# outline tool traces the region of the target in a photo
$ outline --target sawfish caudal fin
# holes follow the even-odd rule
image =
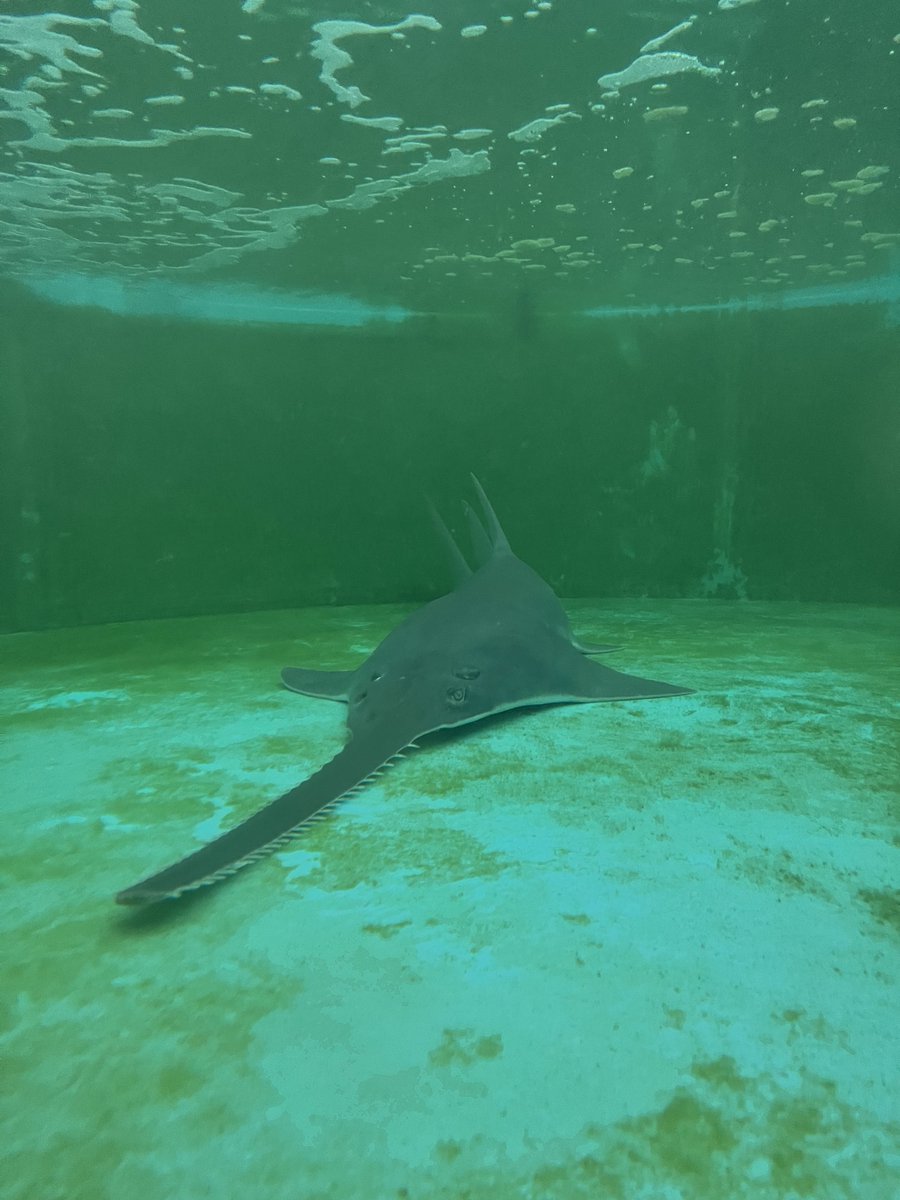
[[[458,585],[471,576],[472,571],[449,529],[432,502],[429,498],[427,502],[433,523],[447,552],[454,579],[454,587]]]
[[[329,762],[314,774],[240,824],[185,858],[116,894],[116,902],[123,905],[141,905],[171,899],[226,878],[284,844],[305,826],[323,817],[331,807],[378,774],[396,758],[408,744],[408,740],[386,746],[377,746],[354,738]]]

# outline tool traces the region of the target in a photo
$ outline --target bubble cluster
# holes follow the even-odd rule
[[[822,25],[855,49],[843,73],[825,65],[829,41],[812,37],[786,7],[736,0],[670,19],[646,6],[609,6],[601,20],[588,0],[496,13],[484,5],[450,21],[448,10],[348,20],[337,8],[312,14],[284,0],[243,0],[213,27],[189,6],[164,30],[133,0],[75,0],[64,13],[0,14],[0,271],[24,278],[71,269],[140,278],[216,272],[228,279],[348,290],[428,311],[493,302],[526,284],[572,311],[599,297],[723,295],[753,288],[788,289],[818,281],[878,275],[898,241],[896,95],[886,72],[896,39],[872,22],[844,23],[826,13]],[[781,46],[789,72],[772,70],[765,56],[771,46]]]

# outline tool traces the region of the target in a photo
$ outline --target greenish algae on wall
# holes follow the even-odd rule
[[[891,602],[900,596],[900,506],[891,473],[896,436],[896,338],[875,306],[804,312],[555,322],[515,307],[488,320],[430,320],[360,332],[234,327],[117,318],[94,311],[56,310],[25,302],[6,311],[0,336],[2,523],[9,550],[0,569],[0,630],[297,605],[422,599],[441,591],[447,579],[423,501],[426,491],[454,521],[472,469],[484,480],[518,552],[564,594],[703,596]]]

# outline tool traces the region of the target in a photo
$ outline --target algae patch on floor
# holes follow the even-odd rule
[[[289,846],[219,887],[137,915],[113,907],[113,892],[248,815],[329,759],[344,741],[341,707],[282,691],[277,670],[287,662],[349,668],[395,623],[399,610],[315,610],[16,636],[3,659],[1,778],[9,884],[0,920],[5,956],[3,1162],[9,1200],[161,1200],[194,1195],[488,1200],[689,1197],[698,1200],[886,1200],[900,1194],[896,987],[900,975],[895,614],[852,606],[578,601],[576,627],[624,647],[612,662],[696,686],[690,698],[531,712],[430,741]]]

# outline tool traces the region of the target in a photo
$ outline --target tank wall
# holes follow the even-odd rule
[[[900,494],[894,477],[900,429],[898,335],[875,305],[806,312],[671,316],[557,323],[517,310],[508,321],[436,321],[362,332],[233,327],[118,318],[93,310],[55,309],[19,299],[4,309],[0,348],[0,461],[3,540],[0,627],[9,630],[274,607],[421,600],[446,589],[450,581],[423,501],[426,494],[463,534],[459,505],[473,470],[485,484],[516,551],[565,596],[699,596],[892,602],[900,595]]]

